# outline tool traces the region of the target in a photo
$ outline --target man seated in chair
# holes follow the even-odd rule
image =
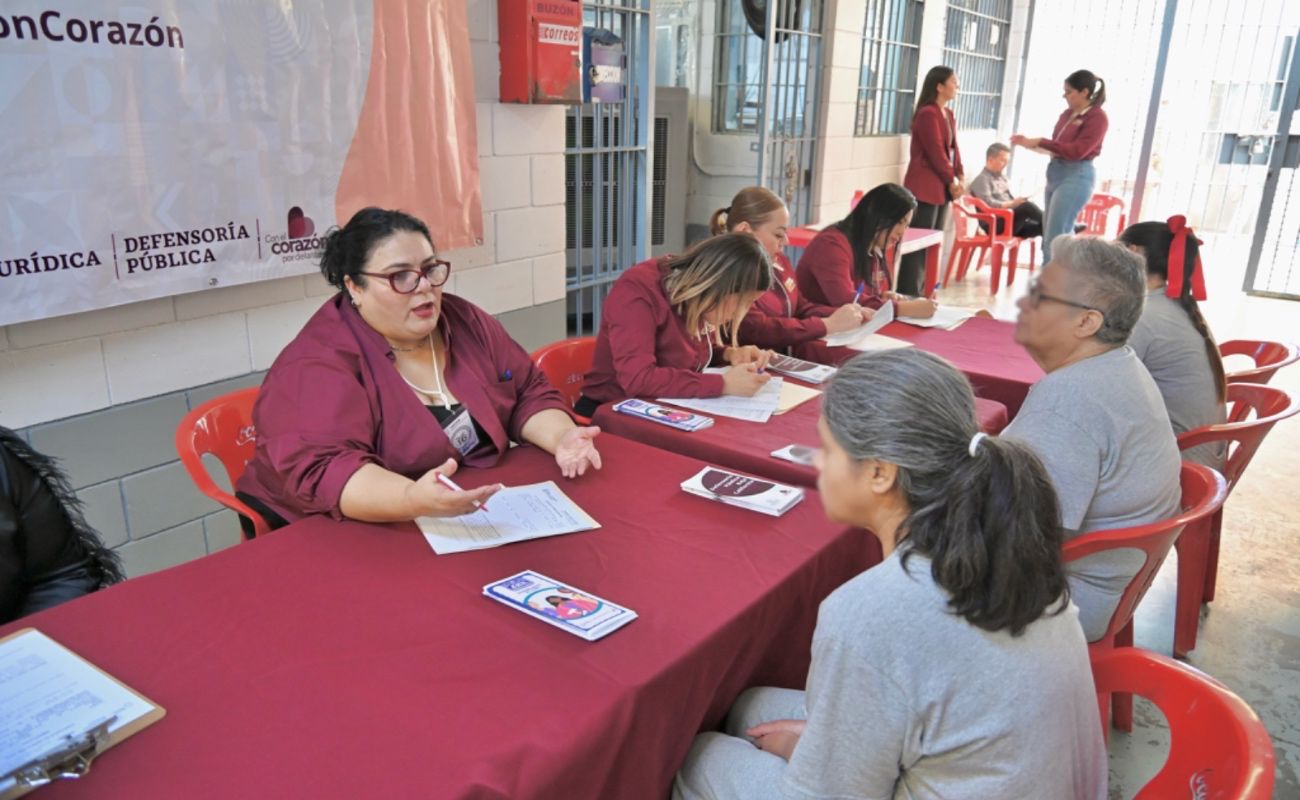
[[[1051,259],[1018,302],[1019,313],[1013,335],[1046,373],[1030,390],[1017,416],[1000,435],[1025,442],[1044,464],[1056,490],[1066,539],[1092,531],[1147,525],[1174,516],[1181,506],[1180,456],[1159,389],[1141,361],[1126,343],[1142,312],[1146,295],[1145,272],[1140,258],[1119,244],[1062,234],[1052,241]],[[1079,608],[1082,626],[1089,642],[1101,638],[1127,585],[1144,563],[1143,552],[1131,548],[1097,553],[1066,565],[1072,598]]]
[[[1043,210],[1025,197],[1014,197],[1004,173],[1009,161],[1010,149],[1007,145],[995,142],[986,149],[986,165],[968,187],[968,192],[993,209],[1011,209],[1013,213],[1012,235],[1025,239],[1041,236],[1043,229]],[[1005,234],[1005,222],[999,218],[997,235]],[[987,231],[987,225],[981,220],[980,228]]]

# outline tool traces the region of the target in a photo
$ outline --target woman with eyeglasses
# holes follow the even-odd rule
[[[1019,301],[1014,338],[1047,374],[1032,386],[1017,415],[1000,435],[1027,443],[1044,464],[1056,490],[1066,539],[1093,531],[1139,526],[1166,519],[1179,511],[1181,500],[1180,473],[1181,460],[1159,390],[1147,369],[1126,344],[1143,311],[1147,283],[1140,259],[1121,245],[1094,238],[1061,235],[1053,243],[1052,258]],[[1072,592],[1089,642],[1103,635],[1126,586],[1144,563],[1144,553],[1131,549],[1118,549],[1082,558],[1067,565]]]
[[[593,440],[599,429],[574,426],[563,398],[497,320],[474,304],[443,291],[452,265],[438,258],[425,223],[400,211],[365,208],[327,236],[320,267],[326,279],[341,291],[325,303],[276,359],[265,378],[253,412],[257,441],[256,453],[236,485],[237,495],[275,528],[314,513],[372,522],[406,521],[419,516],[455,516],[471,512],[501,487],[496,484],[462,492],[446,484],[460,463],[473,467],[494,465],[511,441],[533,444],[553,454],[561,474],[573,478],[601,465]]]

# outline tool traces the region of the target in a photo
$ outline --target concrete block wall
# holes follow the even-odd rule
[[[187,411],[210,397],[257,383],[278,354],[333,291],[319,275],[311,274],[186,294],[0,328],[0,424],[20,431],[38,449],[60,459],[86,508],[88,519],[123,556],[129,575],[139,575],[186,561],[234,544],[240,539],[235,515],[199,494],[179,463],[173,444],[176,426]],[[475,247],[446,253],[454,267],[447,288],[496,315],[528,350],[565,336],[564,175],[564,107],[499,104],[496,0],[467,0],[477,103],[476,124],[484,215],[484,239]]]

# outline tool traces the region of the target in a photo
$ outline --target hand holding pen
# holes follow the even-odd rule
[[[449,477],[456,472],[458,466],[454,459],[449,459],[440,466],[427,472],[408,486],[406,494],[413,511],[412,516],[459,516],[486,508],[486,500],[502,488],[502,484],[493,484],[465,491]]]

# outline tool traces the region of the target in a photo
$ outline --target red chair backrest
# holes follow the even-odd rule
[[[1160,771],[1135,796],[1135,800],[1163,800],[1168,797],[1201,800],[1267,800],[1273,796],[1275,757],[1270,735],[1255,712],[1240,698],[1221,683],[1189,666],[1139,648],[1121,648],[1093,654],[1092,668],[1097,694],[1130,693],[1145,697],[1158,707],[1167,721],[1170,737],[1169,753]]]
[[[1086,225],[1087,229],[1084,233],[1091,235],[1106,236],[1110,210],[1119,209],[1119,215],[1117,235],[1126,227],[1125,202],[1121,198],[1106,194],[1094,194],[1079,214],[1078,221]]]
[[[259,389],[252,387],[217,397],[201,404],[184,417],[178,426],[175,441],[180,460],[201,493],[253,520],[258,536],[270,529],[260,517],[232,494],[219,487],[211,478],[202,460],[204,454],[214,455],[222,464],[233,487],[254,455],[256,447],[256,433],[252,420],[252,411]]]
[[[957,240],[965,242],[978,242],[991,243],[993,237],[989,231],[996,230],[995,221],[992,213],[983,213],[965,203],[971,198],[964,197],[950,203],[954,214],[954,229]],[[979,221],[984,222],[989,230],[983,232],[978,226]]]
[[[1222,356],[1243,355],[1250,357],[1255,363],[1255,368],[1226,373],[1228,383],[1248,383],[1267,384],[1279,369],[1300,360],[1300,348],[1293,344],[1279,342],[1247,340],[1231,340],[1220,344],[1219,349]]]
[[[1109,640],[1118,634],[1131,619],[1137,606],[1149,588],[1170,549],[1185,526],[1207,519],[1221,507],[1227,496],[1227,486],[1223,477],[1209,467],[1184,461],[1181,468],[1182,512],[1170,518],[1146,525],[1090,532],[1070,540],[1063,546],[1063,561],[1068,563],[1099,552],[1125,548],[1141,550],[1145,556],[1145,562],[1127,586],[1101,640]]]
[[[1229,452],[1224,471],[1230,493],[1241,477],[1266,435],[1276,423],[1300,412],[1300,402],[1281,389],[1253,383],[1233,383],[1228,385],[1226,398],[1229,405],[1228,423],[1204,426],[1183,433],[1177,437],[1178,446],[1182,450],[1213,442],[1228,442]],[[1247,419],[1253,414],[1255,419]]]
[[[591,367],[596,343],[596,337],[580,337],[558,341],[541,347],[532,354],[532,359],[572,406],[577,400],[581,393],[585,378]]]

